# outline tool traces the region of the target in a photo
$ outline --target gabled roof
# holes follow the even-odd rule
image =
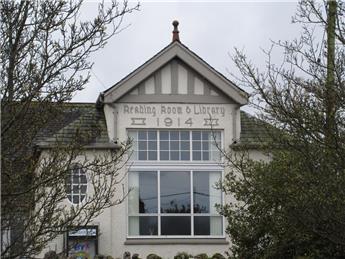
[[[241,106],[248,103],[248,94],[212,67],[201,58],[184,45],[178,41],[174,41],[142,65],[113,86],[108,89],[101,94],[97,102],[110,103],[116,102],[120,98],[132,90],[136,86],[145,79],[160,68],[176,57],[180,59],[195,70],[197,72],[202,75],[211,83]]]

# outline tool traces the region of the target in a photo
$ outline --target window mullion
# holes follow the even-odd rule
[[[193,202],[194,198],[193,181],[193,171],[190,171],[190,179],[191,195],[191,236],[194,236],[194,200]]]
[[[157,201],[158,200],[157,212],[158,214],[158,236],[161,236],[161,217],[160,200],[160,194],[161,196],[160,191],[160,170],[158,170],[157,173],[157,179],[158,177],[157,182],[158,186],[157,187],[158,197]]]

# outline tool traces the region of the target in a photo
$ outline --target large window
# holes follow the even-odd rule
[[[87,191],[87,178],[85,173],[81,166],[77,164],[73,164],[67,176],[66,181],[66,191],[68,200],[74,204],[78,204],[82,202],[85,199]]]
[[[133,151],[132,160],[153,160],[168,161],[166,160],[175,161],[220,161],[221,136],[220,131],[200,130],[152,130],[129,130],[129,136],[133,141]]]
[[[221,179],[221,171],[185,171],[159,170],[157,171],[137,171],[129,173],[129,189],[130,187],[128,212],[129,216],[129,236],[154,236],[158,237],[171,236],[193,236],[197,237],[208,236],[213,236],[218,237],[223,235],[223,222],[222,217],[216,212],[216,204],[222,204],[222,194],[220,190],[215,188],[215,184]]]

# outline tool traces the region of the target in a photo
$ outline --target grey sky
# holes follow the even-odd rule
[[[179,21],[180,38],[183,43],[216,69],[232,80],[228,70],[237,75],[238,73],[228,54],[233,54],[233,47],[244,49],[253,62],[262,68],[265,64],[261,48],[268,49],[271,45],[271,40],[290,40],[299,36],[301,26],[291,24],[291,18],[296,10],[297,2],[264,2],[254,1],[250,2],[244,1],[240,2],[222,1],[216,2],[196,1],[152,2],[143,1],[141,5],[140,11],[127,15],[123,22],[123,27],[130,24],[130,26],[110,40],[106,47],[95,54],[91,60],[95,62],[92,72],[91,80],[84,90],[80,92],[73,98],[73,102],[94,102],[100,92],[110,87],[127,75],[154,55],[171,42],[173,28],[171,23],[175,19]],[[86,2],[83,12],[87,15],[93,15],[97,9],[97,2]],[[280,56],[278,52],[275,58],[279,60]]]

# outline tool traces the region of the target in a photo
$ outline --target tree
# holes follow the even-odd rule
[[[250,62],[243,52],[237,50],[233,59],[242,75],[241,83],[253,89],[252,101],[258,112],[258,116],[264,124],[268,138],[261,139],[260,147],[266,155],[266,160],[254,160],[248,147],[239,145],[234,150],[224,153],[230,170],[221,186],[225,192],[233,196],[237,201],[227,204],[220,209],[229,222],[227,231],[233,242],[230,252],[232,258],[343,258],[345,250],[345,120],[345,4],[341,1],[328,1],[323,4],[308,0],[299,2],[297,13],[292,21],[302,23],[303,33],[300,39],[292,42],[276,42],[273,46],[282,48],[284,52],[284,61],[280,66],[271,63],[272,49],[266,52],[268,58],[266,70],[262,73]]]
[[[79,18],[83,1],[12,1],[2,0],[0,6],[1,68],[0,72],[1,92],[1,198],[1,224],[2,232],[1,255],[11,258],[22,256],[31,257],[41,251],[48,243],[71,226],[85,225],[107,208],[122,202],[123,197],[114,197],[121,181],[118,170],[123,164],[123,156],[128,150],[128,144],[110,144],[106,152],[96,152],[96,156],[90,157],[85,148],[104,132],[104,127],[101,123],[102,112],[87,105],[81,107],[71,104],[66,104],[76,92],[82,90],[88,81],[93,63],[89,61],[91,54],[104,47],[107,41],[118,32],[124,15],[136,10],[140,6],[129,4],[126,0],[121,3],[114,1],[106,5],[102,3],[98,5],[98,15],[92,20],[82,22]],[[77,160],[81,169],[86,172],[92,189],[83,203],[77,206],[68,206],[63,202],[66,198],[66,177],[70,176]],[[43,135],[53,136],[49,130],[73,121],[74,127],[66,139],[63,133],[60,138],[52,138],[48,149],[44,152],[36,145]]]

